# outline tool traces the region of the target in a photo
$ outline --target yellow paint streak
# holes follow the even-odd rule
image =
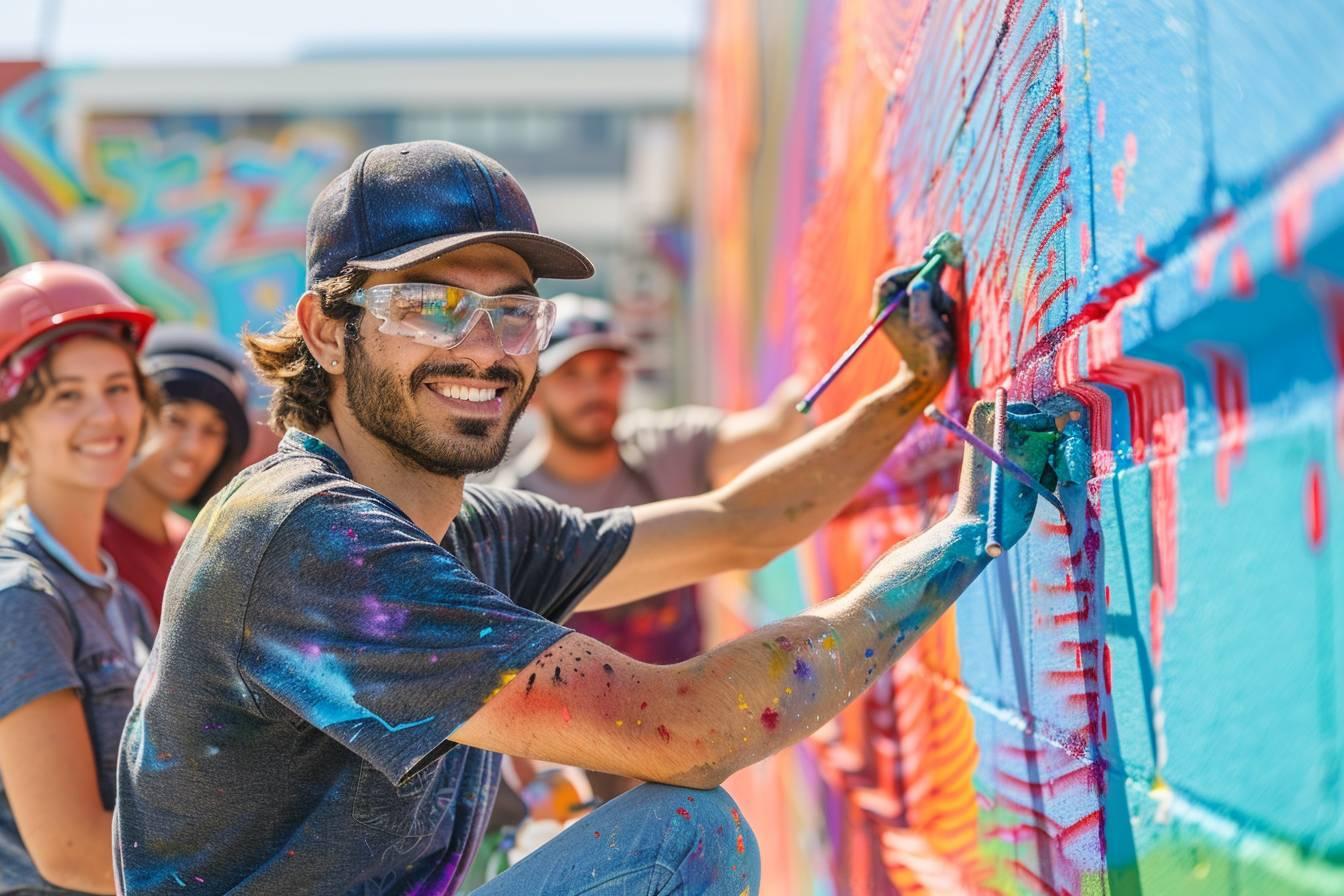
[[[513,680],[517,677],[518,669],[501,672],[499,685],[491,693],[486,699],[489,700],[494,697]]]

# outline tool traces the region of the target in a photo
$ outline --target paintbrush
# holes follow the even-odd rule
[[[910,293],[932,288],[932,280],[939,278],[943,266],[948,265],[959,268],[964,264],[964,251],[960,238],[951,232],[943,231],[931,242],[924,254],[926,262],[916,275],[889,300],[855,341],[795,407],[800,413],[807,413],[819,397],[857,353],[871,338]]]
[[[1000,451],[975,435],[960,424],[948,417],[932,404],[923,411],[926,417],[944,427],[964,442],[985,455],[1000,469],[1034,491],[1054,507],[1067,519],[1067,513],[1061,501],[1053,493],[1021,467],[1009,459]],[[994,531],[993,527],[998,525],[997,502],[993,501],[994,491],[994,477],[991,473],[991,502],[989,510],[991,525],[990,542],[996,544],[1001,533]],[[999,427],[1003,428],[1006,442],[1006,411],[1000,412],[996,400],[995,441],[1000,441]],[[1000,554],[1002,549],[999,543]]]

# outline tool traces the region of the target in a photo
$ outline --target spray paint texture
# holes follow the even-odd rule
[[[715,4],[707,47],[704,145],[714,190],[703,207],[704,334],[735,360],[715,397],[747,407],[787,370],[818,375],[866,322],[868,278],[948,227],[965,236],[965,279],[945,283],[961,299],[960,368],[942,403],[953,410],[1001,385],[1055,413],[1088,447],[1058,458],[1067,523],[1041,513],[1026,540],[986,574],[862,703],[841,717],[816,749],[834,881],[795,872],[790,891],[1076,893],[1092,890],[1299,893],[1338,890],[1341,792],[1340,569],[1325,558],[1344,547],[1332,518],[1344,477],[1344,343],[1340,339],[1344,235],[1344,85],[1329,61],[1344,24],[1324,3],[1285,12],[1178,0],[1143,13],[1111,0],[939,4],[835,1],[781,5]],[[814,598],[846,587],[884,546],[925,526],[953,485],[931,460],[942,433],[914,432],[871,487],[796,559]],[[818,406],[831,417],[888,375],[894,360],[874,351],[857,359]],[[792,834],[757,826],[768,856]],[[757,583],[767,596],[779,576]]]

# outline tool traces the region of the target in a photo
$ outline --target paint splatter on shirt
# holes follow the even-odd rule
[[[383,496],[355,482],[341,457],[314,437],[291,431],[275,456],[248,470],[206,506],[187,539],[168,583],[161,638],[146,666],[122,744],[114,838],[119,883],[124,893],[177,893],[182,879],[203,893],[454,893],[477,846],[499,786],[499,755],[453,744],[450,735],[523,666],[569,631],[558,623],[625,553],[634,524],[629,510],[586,515],[532,495],[468,485],[461,511],[440,547]]]

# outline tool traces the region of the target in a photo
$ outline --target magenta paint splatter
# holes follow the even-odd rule
[[[670,732],[665,725],[661,724],[656,729],[657,733],[665,743],[669,743],[671,738]]]
[[[676,812],[679,816],[688,821],[691,820],[691,816],[688,810],[683,807],[677,807]]]
[[[363,630],[370,635],[377,637],[385,637],[400,631],[405,625],[408,618],[408,610],[382,601],[374,595],[366,595],[360,600],[363,613]]]
[[[761,713],[760,720],[761,724],[766,730],[772,732],[777,729],[779,722],[779,714],[772,708],[768,707]]]

